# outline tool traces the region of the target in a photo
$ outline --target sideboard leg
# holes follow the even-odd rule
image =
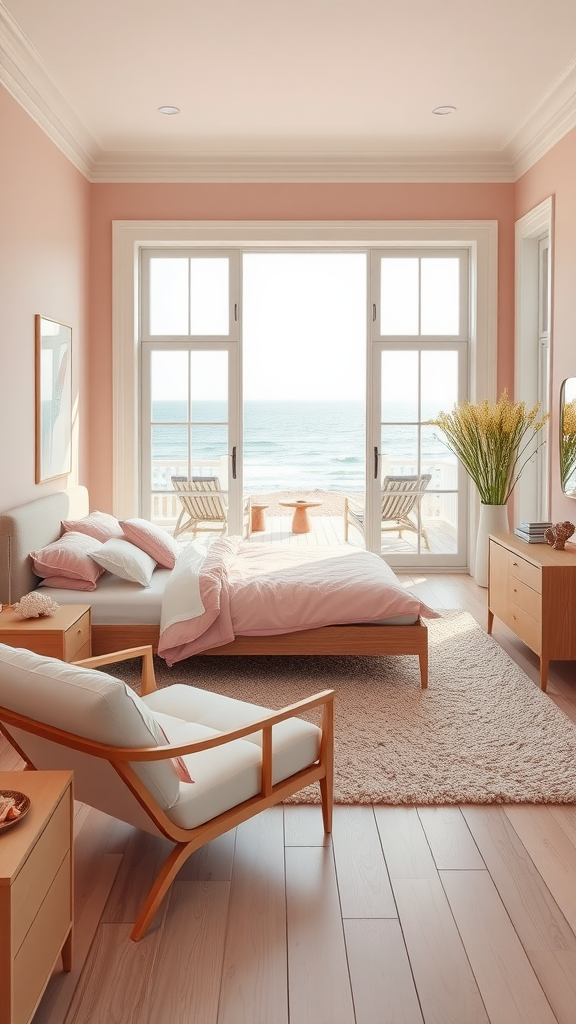
[[[492,632],[494,617],[494,613],[489,609],[488,609],[487,632],[489,634],[493,633]]]

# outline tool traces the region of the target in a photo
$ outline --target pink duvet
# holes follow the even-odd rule
[[[212,543],[205,561],[199,570],[197,583],[204,611],[174,623],[161,633],[159,652],[170,665],[189,656],[232,641],[236,635],[272,635],[335,624],[376,622],[402,616],[437,617],[437,613],[404,588],[388,565],[376,554],[349,548],[296,548],[243,544],[239,538],[219,538]],[[167,583],[166,594],[171,586],[171,579]]]

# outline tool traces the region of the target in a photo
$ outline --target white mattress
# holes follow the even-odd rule
[[[145,588],[137,584],[123,580],[106,571],[99,580],[96,590],[87,592],[74,590],[66,590],[42,586],[42,592],[48,595],[59,604],[90,604],[92,609],[92,623],[99,625],[142,624],[160,624],[162,593],[172,570],[158,567],[153,573],[150,586]]]
[[[163,592],[171,570],[158,567],[153,573],[150,587],[144,588],[138,584],[125,581],[106,571],[99,580],[96,590],[87,592],[46,587],[41,583],[42,591],[59,604],[90,604],[92,608],[92,623],[96,625],[159,624],[161,617],[161,607]],[[384,625],[409,625],[418,621],[418,615],[402,615],[371,624]]]

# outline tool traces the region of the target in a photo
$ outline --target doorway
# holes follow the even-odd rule
[[[246,501],[266,505],[266,519],[257,517],[260,528],[266,524],[266,538],[280,539],[290,531],[288,501],[313,501],[308,526],[321,526],[314,516],[320,516],[326,541],[343,542],[344,504],[347,495],[364,506],[365,493],[366,409],[366,252],[245,252],[242,263],[243,490]]]

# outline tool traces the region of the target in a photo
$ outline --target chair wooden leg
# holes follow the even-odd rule
[[[332,832],[333,800],[333,783],[332,772],[329,778],[327,776],[319,780],[320,784],[324,833],[328,834]]]
[[[72,931],[71,929],[61,950],[63,969],[64,972],[68,972],[72,970],[73,963],[72,962],[72,944],[73,940]]]
[[[131,934],[132,940],[137,941],[145,935],[150,925],[152,920],[177,873],[191,854],[198,848],[197,843],[184,843],[176,845],[164,863],[148,895],[135,924]]]
[[[329,834],[332,830],[333,798],[334,754],[334,703],[330,701],[324,705],[322,721],[322,732],[321,759],[325,767],[325,776],[319,780],[321,795],[323,823],[325,833]]]

